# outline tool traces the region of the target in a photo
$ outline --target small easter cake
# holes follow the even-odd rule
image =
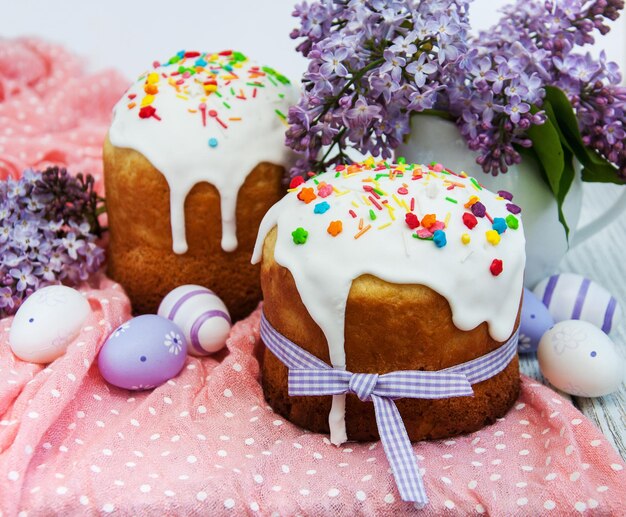
[[[284,144],[287,111],[297,98],[297,89],[282,75],[273,69],[253,62],[241,53],[229,50],[217,53],[182,51],[162,63],[157,62],[132,85],[114,108],[114,118],[104,145],[105,184],[110,235],[108,262],[108,274],[126,288],[136,312],[155,312],[163,296],[179,285],[194,284],[208,286],[224,300],[235,320],[247,315],[260,300],[259,269],[249,262],[260,222],[264,214],[284,193],[283,178],[293,159],[291,152]]]
[[[477,430],[505,414],[519,395],[519,371],[516,350],[525,261],[525,240],[518,208],[508,192],[491,193],[462,171],[457,174],[436,163],[428,165],[376,163],[371,158],[363,163],[337,167],[291,188],[289,194],[270,209],[261,224],[252,261],[261,262],[261,281],[264,298],[261,338],[265,344],[262,379],[265,397],[274,409],[290,421],[312,431],[330,433],[333,444],[351,440],[373,440],[379,437],[372,399],[374,395],[386,396],[395,402],[411,440],[436,439]],[[466,385],[463,397],[447,388],[448,374],[457,374]],[[401,378],[409,370],[422,384],[413,394]],[[318,369],[330,368],[342,374],[332,378],[320,377]]]

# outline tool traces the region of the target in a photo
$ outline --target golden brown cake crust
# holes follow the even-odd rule
[[[348,299],[345,318],[345,345],[347,369],[352,372],[381,374],[397,370],[440,370],[481,356],[499,347],[503,343],[492,340],[485,322],[471,331],[462,331],[453,326],[450,306],[444,297],[425,286],[390,284],[368,274],[354,280]],[[412,441],[443,438],[477,430],[503,416],[519,396],[519,374],[518,361],[517,356],[503,372],[483,382],[473,385],[475,396],[437,400],[401,399],[396,402]],[[264,296],[264,311],[269,322],[282,334],[306,350],[330,364],[327,342],[321,330],[310,316],[301,300],[291,273],[273,260],[277,229],[272,229],[264,242],[261,280]],[[328,417],[331,406],[331,397],[290,397],[287,388],[287,369],[269,350],[265,348],[262,381],[265,397],[275,411],[297,425],[316,432],[329,433]],[[346,404],[346,425],[349,439],[363,441],[378,439],[373,406],[370,402],[362,402],[354,395],[348,394]]]
[[[176,255],[172,250],[170,220],[169,187],[163,175],[141,154],[135,150],[114,147],[107,138],[104,145],[104,172],[110,239],[108,251],[108,274],[126,289],[136,313],[155,313],[163,297],[171,290],[183,284],[200,284],[212,289],[226,304],[234,321],[247,316],[257,305],[261,297],[258,265],[251,265],[250,260],[260,222],[267,210],[283,196],[284,190],[281,183],[284,172],[284,167],[264,162],[259,164],[248,176],[239,192],[236,209],[238,248],[233,252],[224,252],[221,247],[221,218],[219,193],[215,187],[207,183],[197,184],[188,195],[185,204],[186,233],[189,249],[184,255]]]

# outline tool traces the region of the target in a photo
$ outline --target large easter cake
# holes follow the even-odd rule
[[[285,77],[271,68],[259,65],[238,52],[207,53],[182,51],[163,63],[157,62],[132,85],[114,109],[114,117],[104,148],[104,168],[110,235],[108,274],[126,288],[136,312],[155,312],[162,297],[180,284],[197,284],[211,287],[226,303],[234,320],[245,316],[256,306],[261,296],[257,267],[250,264],[250,258],[260,221],[265,213],[283,194],[282,179],[292,160],[292,154],[284,144],[287,110],[297,97],[297,91]]]
[[[340,165],[295,187],[267,213],[261,225],[253,259],[261,262],[261,280],[264,297],[262,339],[273,350],[265,349],[262,376],[264,395],[274,409],[292,422],[316,432],[330,432],[332,443],[379,438],[371,396],[387,372],[461,372],[472,386],[464,396],[441,395],[437,381],[425,387],[422,395],[392,395],[411,440],[434,439],[474,431],[504,415],[519,395],[519,374],[516,347],[525,260],[524,236],[518,208],[508,192],[491,193],[466,174],[449,171],[439,164],[423,165],[376,163],[371,159],[361,164]],[[321,379],[301,366],[303,352],[309,353],[308,367],[349,371],[344,388],[328,388],[338,380]],[[373,384],[364,393],[360,382]]]

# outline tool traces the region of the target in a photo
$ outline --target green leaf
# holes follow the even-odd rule
[[[565,93],[555,86],[546,86],[546,93],[545,102],[550,104],[553,112],[553,120],[559,128],[563,144],[569,148],[584,167],[582,177],[584,181],[607,182],[625,185],[626,181],[619,176],[617,168],[610,162],[593,150],[588,148],[583,142],[580,132],[577,119],[572,106]]]
[[[583,181],[590,182],[615,183],[621,185],[626,185],[626,179],[617,176],[613,167],[599,166],[593,167],[593,168],[585,166],[582,171],[582,177]]]
[[[563,211],[563,206],[565,198],[573,182],[576,173],[573,164],[573,154],[570,149],[564,147],[564,167],[560,182],[558,194],[556,196],[558,212],[558,217],[565,230],[566,240],[569,241],[569,229]]]
[[[533,148],[548,180],[552,192],[557,196],[559,192],[561,179],[564,168],[564,153],[559,133],[548,114],[545,123],[540,125],[532,125],[528,131],[528,136],[533,144]],[[533,106],[530,111],[535,113],[539,110]],[[542,107],[546,108],[547,100]]]

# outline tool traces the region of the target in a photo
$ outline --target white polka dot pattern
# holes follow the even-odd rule
[[[18,361],[8,352],[6,327],[11,321],[0,321],[0,409],[0,441],[11,437],[0,458],[0,514],[11,515],[49,508],[60,515],[87,506],[103,513],[129,513],[136,503],[186,514],[227,515],[255,514],[264,515],[325,515],[331,507],[348,515],[421,514],[412,505],[401,501],[382,448],[377,442],[334,447],[324,435],[307,433],[272,412],[266,404],[258,380],[259,365],[252,354],[258,339],[259,312],[235,326],[229,340],[229,355],[220,359],[187,357],[187,366],[175,379],[152,391],[133,393],[106,385],[95,366],[85,370],[83,361],[93,364],[99,346],[108,333],[129,317],[128,302],[117,285],[106,280],[101,289],[88,294],[97,308],[78,338],[82,343],[47,368]],[[413,445],[422,467],[432,513],[482,514],[569,515],[580,513],[620,514],[626,475],[623,462],[586,418],[551,390],[523,378],[521,398],[504,419],[476,433],[447,440]],[[19,501],[5,494],[22,493]]]

